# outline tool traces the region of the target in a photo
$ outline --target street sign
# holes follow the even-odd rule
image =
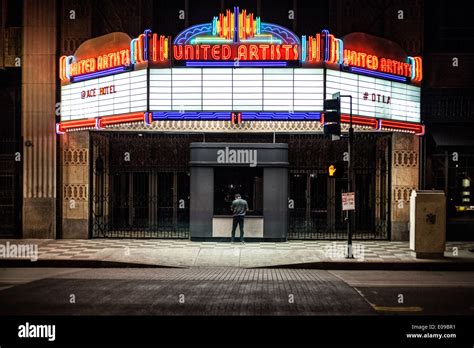
[[[342,210],[344,211],[351,210],[355,210],[355,192],[345,192],[343,193],[342,194]]]

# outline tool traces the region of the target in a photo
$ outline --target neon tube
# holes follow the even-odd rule
[[[343,41],[340,39],[336,39],[338,43],[339,53],[339,59],[337,63],[339,64],[343,64]]]
[[[71,78],[70,74],[70,66],[72,62],[75,62],[75,57],[73,56],[68,56],[66,59],[66,65],[65,70],[67,79],[69,79]]]
[[[351,67],[348,69],[352,72],[359,73],[365,75],[376,77],[379,77],[391,80],[402,82],[406,82],[407,78],[405,77],[389,74],[371,70],[355,67]]]
[[[101,124],[101,120],[100,118],[96,118],[95,128],[97,129],[101,129],[103,128]]]
[[[233,61],[187,61],[186,64],[187,67],[235,67],[235,62]],[[241,61],[238,63],[240,67],[286,67],[287,65],[287,61]]]
[[[81,128],[92,128],[96,126],[96,118],[91,118],[89,119],[76,120],[60,122],[58,127],[56,128],[63,132],[64,132],[70,129]]]
[[[145,116],[143,112],[136,112],[138,113],[133,113],[114,116],[107,116],[99,118],[93,118],[78,120],[69,121],[65,121],[61,122],[56,125],[56,131],[60,134],[72,129],[83,128],[89,128],[102,129],[106,126],[116,124],[132,122],[139,122],[141,121],[146,123]],[[151,122],[151,114],[147,117]]]
[[[420,57],[414,57],[414,59],[416,63],[416,81],[421,81],[423,76],[422,67],[422,58]]]
[[[135,64],[136,62],[135,41],[136,42],[137,39],[132,39],[130,43],[130,58],[131,64]]]
[[[232,40],[224,38],[218,37],[198,37],[191,39],[191,44],[210,43],[232,43]]]
[[[239,41],[239,7],[234,7],[234,23],[233,34],[234,32],[233,42],[236,43]]]
[[[172,112],[152,112],[152,120],[229,120],[230,112],[183,112],[185,113],[170,111]]]
[[[59,66],[59,77],[61,81],[67,80],[66,71],[66,64],[67,56],[62,56],[60,57]]]
[[[246,42],[253,43],[270,43],[281,44],[282,42],[282,40],[277,38],[265,38],[253,37],[255,38],[246,39],[242,39],[241,42],[246,43]]]
[[[101,120],[101,126],[105,126],[110,125],[123,123],[134,122],[144,121],[144,113],[142,112],[135,112],[137,113],[133,113],[115,116],[110,116],[102,117]]]
[[[143,116],[144,116],[144,123],[147,125],[151,125],[153,118],[153,114],[150,112],[145,112]]]
[[[370,126],[374,128],[378,128],[378,123],[376,119],[374,118],[367,117],[355,116],[353,114],[352,119],[353,124],[366,126]],[[350,115],[342,114],[341,117],[341,122],[344,123],[350,123]]]
[[[144,44],[145,38],[144,34],[140,34],[137,40],[137,44],[136,49],[137,51],[136,56],[136,60],[141,63],[142,62],[144,62]]]
[[[306,61],[306,49],[307,51],[306,44],[306,37],[307,36],[303,35],[301,41],[301,49],[302,47],[301,60],[302,62]]]
[[[75,76],[71,78],[71,82],[78,82],[90,79],[102,77],[110,75],[117,73],[128,71],[130,68],[125,66],[120,66],[122,67],[117,67],[104,70],[96,72],[86,74]]]
[[[408,55],[407,59],[410,64],[412,69],[411,74],[411,79],[414,80],[415,78],[415,61],[413,57],[409,56]]]
[[[326,63],[329,59],[329,31],[325,29],[321,32],[325,35],[324,40],[325,38],[325,42],[324,46],[325,46],[324,60]]]
[[[144,36],[144,60],[147,61],[148,61],[148,52],[149,34],[153,33],[152,32],[150,29],[146,29],[143,34]]]
[[[398,121],[382,119],[380,120],[381,124],[381,128],[391,128],[396,129],[405,130],[413,132],[418,135],[423,135],[424,133],[424,126],[420,124],[404,122],[402,121]]]
[[[56,123],[56,127],[55,125],[56,130],[56,134],[61,135],[66,133],[63,131],[60,123]]]
[[[238,114],[241,114],[241,120],[252,121],[280,120],[319,121],[321,117],[321,112],[295,112],[291,113],[285,112],[230,112],[166,112],[159,112],[157,111],[153,113],[153,120],[223,120],[228,121],[234,113],[238,118]]]

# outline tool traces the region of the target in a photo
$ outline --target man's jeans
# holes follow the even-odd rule
[[[244,235],[244,216],[242,215],[238,215],[233,217],[232,236],[232,241],[234,241],[236,228],[237,228],[237,225],[239,225],[240,233],[240,240],[243,241]]]

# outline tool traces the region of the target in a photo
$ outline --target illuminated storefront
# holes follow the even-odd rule
[[[225,210],[230,196],[239,190],[250,202],[249,235],[257,238],[283,240],[290,238],[343,238],[346,229],[339,201],[345,179],[327,178],[327,162],[344,159],[346,148],[345,140],[332,142],[321,134],[324,122],[323,101],[336,92],[353,97],[352,113],[356,131],[356,188],[359,206],[356,216],[356,238],[375,239],[404,239],[407,227],[409,190],[418,187],[418,137],[425,130],[420,121],[420,84],[422,77],[421,57],[408,57],[397,44],[359,32],[338,39],[327,31],[300,37],[278,25],[262,22],[259,18],[236,8],[213,18],[211,22],[187,28],[173,39],[146,30],[134,40],[122,33],[114,33],[84,42],[73,56],[60,57],[59,74],[61,82],[61,117],[56,128],[62,139],[63,236],[74,230],[77,237],[172,237],[211,238],[227,236],[228,214]],[[256,150],[255,165],[231,159],[229,150],[249,157]],[[342,103],[343,131],[347,129],[350,105],[345,99]],[[73,169],[77,155],[82,161],[82,177]],[[219,162],[219,151],[226,151],[228,162]]]

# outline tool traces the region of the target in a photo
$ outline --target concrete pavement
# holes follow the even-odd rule
[[[474,315],[474,272],[458,272],[452,271],[448,272],[432,271],[357,271],[335,270],[330,272],[358,291],[361,296],[367,301],[378,314],[389,315],[406,315],[411,314],[434,315]]]
[[[344,257],[345,241],[292,241],[281,243],[259,243],[233,244],[221,242],[192,242],[187,240],[105,239],[75,240],[55,240],[33,239],[9,240],[3,239],[0,244],[37,246],[36,258],[20,257],[0,257],[0,266],[9,267],[15,266],[96,267],[118,266],[143,267],[238,267],[247,268],[270,267],[321,268],[332,269],[338,268],[357,269],[382,268],[393,269],[428,269],[435,266],[439,269],[474,269],[474,259],[474,242],[450,242],[446,244],[445,258],[441,260],[415,259],[410,250],[408,242],[374,241],[354,241],[355,259],[349,260]],[[30,261],[37,258],[36,262]]]
[[[163,269],[100,269],[76,270],[71,272],[55,274],[0,291],[0,315],[208,315],[374,315],[375,311],[356,291],[342,280],[326,271],[275,269],[251,269],[218,267],[213,268]]]
[[[369,316],[376,315],[474,315],[474,272],[406,271],[367,271],[287,269],[255,269],[216,267],[194,267],[185,269],[169,268],[76,269],[16,268],[0,269],[3,290],[0,288],[0,315],[192,315],[205,316],[222,315],[358,315]]]

